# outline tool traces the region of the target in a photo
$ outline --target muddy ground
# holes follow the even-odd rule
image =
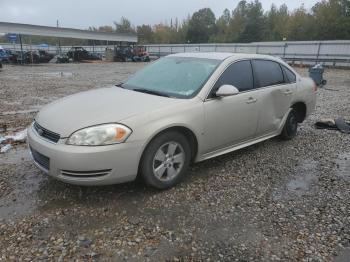
[[[145,187],[140,183],[88,188],[68,185],[49,178],[36,168],[30,158],[25,144],[18,145],[5,154],[0,154],[0,261],[158,261],[260,261],[283,260],[300,261],[305,260],[348,261],[350,252],[350,136],[336,131],[315,130],[312,123],[321,118],[342,116],[350,118],[350,71],[327,69],[326,76],[328,82],[327,89],[319,89],[317,111],[299,127],[299,136],[291,141],[282,141],[277,138],[192,166],[188,176],[183,183],[168,191],[158,191]],[[61,97],[81,91],[115,84],[142,67],[143,63],[105,63],[99,64],[39,65],[22,67],[5,65],[0,74],[0,127],[5,124],[9,131],[24,128],[32,122],[36,111],[49,102]],[[298,69],[304,75],[308,74],[306,69]]]

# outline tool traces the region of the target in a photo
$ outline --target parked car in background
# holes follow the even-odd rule
[[[54,56],[53,54],[47,53],[49,52],[43,50],[33,51],[15,51],[6,50],[6,52],[8,56],[8,60],[10,63],[19,64],[43,63],[48,63]]]
[[[56,63],[69,63],[69,57],[65,54],[61,54],[54,56],[54,60],[51,60],[51,62],[54,61]]]
[[[132,60],[134,56],[133,52],[132,47],[127,45],[128,46],[119,46],[115,47],[114,52],[114,61],[119,62],[123,62],[132,61]]]
[[[26,52],[24,51],[9,51],[11,52],[10,61],[12,63],[16,63],[21,64],[22,61],[24,64],[24,56]]]
[[[9,59],[9,62],[12,63],[17,63],[17,56],[16,52],[15,52],[11,50],[5,50],[8,55]]]
[[[7,62],[8,64],[9,60],[9,56],[5,49],[1,48],[0,49],[0,62]]]
[[[54,55],[44,50],[39,50],[38,52],[39,58],[39,62],[42,63],[48,63],[54,56]]]
[[[149,62],[150,58],[149,54],[143,46],[130,46],[128,45],[124,46],[123,45],[115,47],[114,52],[114,61],[121,62]]]
[[[26,51],[28,52],[24,52],[23,57],[22,55],[23,63],[28,64],[36,64],[40,62],[40,58],[39,54],[35,51]],[[18,58],[20,58],[19,56]]]
[[[134,49],[134,54],[133,61],[138,62],[150,62],[150,58],[149,54],[144,46],[135,46]]]
[[[75,46],[77,47],[73,47],[67,52],[67,56],[74,61],[91,60],[98,60],[101,58],[97,55],[89,52],[87,50],[82,47]]]
[[[291,139],[297,135],[298,124],[304,121],[315,109],[316,97],[316,87],[311,79],[302,77],[287,64],[278,58],[260,55],[221,53],[186,53],[173,55],[160,59],[141,70],[124,82],[113,87],[88,91],[64,98],[46,106],[37,115],[34,122],[28,130],[28,139],[30,151],[37,166],[51,176],[64,182],[81,185],[104,185],[132,181],[139,175],[147,184],[160,189],[165,189],[175,185],[183,179],[191,162],[198,162],[240,149],[276,136],[286,139]]]

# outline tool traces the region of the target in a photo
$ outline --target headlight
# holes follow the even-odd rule
[[[117,124],[103,124],[105,125],[94,126],[79,130],[73,133],[68,139],[67,144],[71,145],[84,146],[96,146],[116,144],[125,142],[132,132],[129,128],[123,125]]]

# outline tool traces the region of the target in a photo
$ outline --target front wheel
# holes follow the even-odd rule
[[[185,136],[177,132],[168,132],[160,135],[153,139],[147,147],[144,153],[141,161],[140,170],[141,175],[147,185],[149,185],[158,189],[167,189],[174,186],[182,180],[186,173],[190,163],[191,155],[191,151],[189,143]]]
[[[294,109],[292,110],[291,110],[287,118],[281,134],[281,138],[285,140],[289,140],[293,138],[297,135],[298,122],[296,113]]]

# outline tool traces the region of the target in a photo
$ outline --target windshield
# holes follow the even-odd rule
[[[149,91],[149,93],[179,98],[189,98],[197,94],[217,67],[221,62],[220,60],[196,58],[172,57],[166,57],[159,60],[141,70],[134,75],[121,85],[124,88],[139,91]]]

